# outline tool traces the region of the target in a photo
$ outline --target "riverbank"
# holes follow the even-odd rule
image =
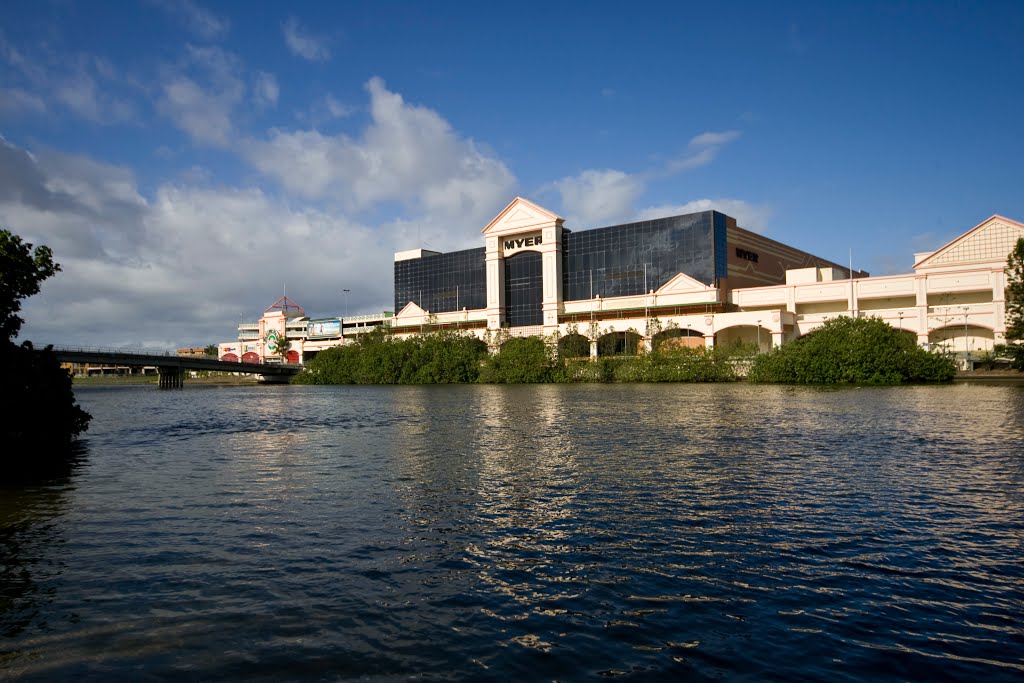
[[[996,369],[994,370],[983,370],[959,371],[954,378],[953,382],[979,382],[1005,384],[1015,384],[1024,385],[1024,372],[1011,369]]]

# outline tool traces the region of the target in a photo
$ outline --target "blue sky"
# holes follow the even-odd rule
[[[425,244],[443,251],[480,245],[479,230],[517,194],[566,216],[568,227],[580,229],[712,206],[775,238],[843,263],[852,247],[856,266],[880,274],[909,271],[913,252],[933,249],[995,213],[1024,221],[1022,106],[1024,11],[1023,3],[523,3],[510,7],[480,3],[277,3],[144,0],[136,3],[52,1],[0,4],[0,223],[32,241],[51,245],[65,270],[26,306],[24,337],[40,341],[165,348],[231,339],[238,319],[254,319],[284,288],[313,315],[341,314],[346,287],[351,314],[390,306],[392,252]]]

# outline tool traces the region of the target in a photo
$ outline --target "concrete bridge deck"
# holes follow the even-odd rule
[[[159,384],[161,388],[176,388],[182,385],[185,370],[196,370],[225,372],[260,375],[267,382],[285,382],[302,370],[301,366],[285,364],[265,364],[234,362],[227,362],[214,358],[140,353],[116,349],[58,347],[53,345],[52,351],[60,362],[96,364],[135,367],[157,366],[160,376]]]

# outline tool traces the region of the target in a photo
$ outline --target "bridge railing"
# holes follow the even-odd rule
[[[90,353],[126,354],[135,355],[177,357],[177,354],[169,351],[163,351],[147,349],[143,347],[123,347],[119,348],[111,347],[87,346],[75,346],[52,344],[53,351],[60,351]],[[47,345],[33,342],[33,347],[37,349],[44,349]],[[193,356],[196,358],[205,358],[216,359],[216,356]]]

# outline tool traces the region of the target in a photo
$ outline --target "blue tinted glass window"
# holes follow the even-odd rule
[[[507,258],[504,263],[505,281],[506,322],[513,327],[543,325],[543,295],[542,254],[535,252],[523,252]]]
[[[563,300],[589,299],[597,295],[603,297],[637,295],[659,288],[681,272],[710,286],[716,281],[716,269],[712,211],[563,234]],[[720,253],[725,254],[724,243]]]
[[[484,247],[395,262],[394,270],[395,313],[400,312],[411,300],[423,309],[432,313],[448,312],[464,309],[481,309],[486,307],[485,252]]]

